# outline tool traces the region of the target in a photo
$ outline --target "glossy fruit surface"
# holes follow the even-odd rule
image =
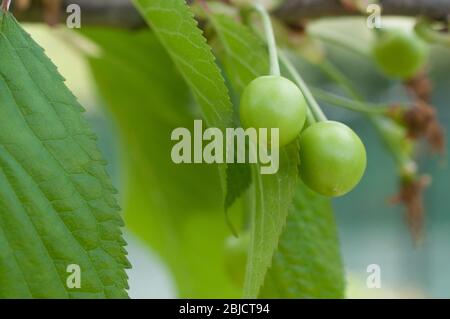
[[[255,79],[245,89],[241,98],[240,113],[241,122],[245,128],[266,128],[270,130],[272,128],[279,128],[279,145],[283,146],[288,144],[297,138],[304,125],[306,116],[306,102],[300,90],[292,81],[280,76],[263,76]]]
[[[383,72],[387,75],[403,79],[407,79],[413,76],[424,67],[427,55],[427,48],[425,43],[417,36],[413,32],[409,32],[402,30],[394,30],[390,31],[384,31],[377,40],[374,46],[373,51],[374,56],[377,63]]]
[[[248,233],[244,233],[238,238],[234,237],[230,237],[226,239],[225,246],[225,268],[227,273],[229,277],[236,285],[240,286],[243,284],[246,270],[246,266],[249,246],[250,242],[250,236]]]
[[[316,123],[307,128],[301,135],[300,140],[300,172],[302,179],[307,186],[316,192],[323,195],[331,197],[335,197],[343,195],[352,190],[360,181],[364,173],[366,166],[366,152],[363,143],[353,130],[341,123],[332,121],[325,121]]]

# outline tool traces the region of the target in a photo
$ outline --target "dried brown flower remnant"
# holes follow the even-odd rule
[[[438,153],[443,154],[445,151],[445,133],[443,128],[438,121],[436,109],[431,105],[421,100],[417,100],[409,109],[401,105],[395,104],[391,106],[387,113],[389,117],[405,126],[407,129],[408,137],[416,140],[420,138],[425,138],[431,146],[432,150]]]
[[[435,122],[431,123],[428,129],[426,137],[428,141],[432,146],[433,150],[434,150],[442,155],[445,151],[446,146],[445,143],[446,139],[445,138],[445,133],[443,128],[437,121],[433,121]]]
[[[422,71],[414,77],[404,82],[404,84],[408,89],[415,97],[417,99],[430,103],[431,99],[432,89],[432,83],[426,72]]]
[[[401,204],[405,205],[406,211],[406,219],[413,238],[416,243],[420,242],[423,236],[424,215],[423,192],[427,188],[431,182],[431,178],[427,175],[425,175],[415,179],[404,179],[402,180],[399,194],[392,198],[391,201],[394,204]]]
[[[423,137],[427,139],[431,146],[433,151],[440,153],[445,152],[445,136],[443,128],[438,121],[436,111],[434,107],[424,101],[418,100],[414,105],[414,106],[404,112],[402,119],[408,130],[408,136],[415,139]]]
[[[434,108],[425,102],[421,101],[417,101],[413,106],[405,111],[402,118],[408,129],[408,133],[409,137],[416,139],[420,137],[425,136],[430,124],[434,121],[436,116]]]

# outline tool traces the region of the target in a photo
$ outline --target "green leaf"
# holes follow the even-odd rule
[[[303,183],[299,183],[295,196],[293,205],[290,210],[286,227],[280,240],[279,247],[273,258],[273,263],[269,271],[263,288],[260,297],[265,298],[343,298],[345,289],[344,272],[339,250],[339,241],[331,205],[329,200],[309,190]]]
[[[284,227],[293,196],[298,173],[297,167],[298,159],[298,146],[296,142],[289,146],[280,150],[280,169],[276,175],[260,175],[258,166],[253,167],[254,195],[254,209],[252,219],[251,236],[246,279],[244,285],[244,297],[257,298],[260,289],[263,285],[267,270],[271,264],[273,255],[277,248],[279,238]],[[241,92],[252,79],[268,73],[268,56],[262,42],[246,27],[225,16],[215,15],[210,18],[217,32],[225,53],[225,67],[237,92]]]
[[[82,108],[64,84],[55,67],[35,42],[21,28],[11,14],[1,11],[0,16],[0,252],[0,297],[15,298],[126,298],[127,278],[124,268],[129,267],[120,228],[123,224],[114,195],[115,191],[105,170],[105,163],[97,147],[94,135],[81,115]],[[68,288],[66,282],[70,274],[66,270],[70,264],[79,264],[81,271],[81,288]]]
[[[237,92],[241,93],[248,84],[257,77],[269,73],[269,63],[267,50],[265,44],[247,27],[224,15],[211,15],[210,19],[217,33],[224,50],[225,54],[223,59],[227,73],[234,88]]]
[[[184,0],[133,0],[137,7],[172,58],[175,64],[193,92],[201,108],[208,125],[224,129],[232,126],[232,106],[224,80],[217,65],[214,57],[202,34],[192,13]]]
[[[275,176],[264,176],[254,172],[256,202],[253,220],[252,236],[244,295],[251,298],[256,296],[269,298],[280,297],[286,298],[315,297],[341,297],[343,293],[343,273],[336,231],[329,200],[314,194],[301,184],[296,187],[296,178],[298,162],[298,146],[293,145],[283,151],[281,155],[280,171]],[[261,40],[245,26],[226,16],[213,15],[211,21],[216,30],[225,54],[224,60],[228,75],[237,91],[241,92],[246,85],[256,77],[267,73],[269,69],[267,50]],[[290,205],[295,192],[294,210]],[[287,224],[284,230],[285,220]]]
[[[273,256],[277,248],[279,240],[284,228],[294,193],[296,183],[298,174],[298,165],[299,152],[297,142],[293,145],[280,149],[280,167],[278,173],[270,175],[260,175],[258,166],[253,167],[254,171],[253,177],[254,183],[254,207],[252,215],[251,229],[250,233],[251,235],[246,277],[244,284],[244,298],[257,298],[264,282],[268,269],[271,265]]]
[[[228,211],[232,206],[245,192],[249,188],[251,184],[251,176],[252,174],[250,165],[246,163],[235,163],[233,164],[228,164],[227,169],[227,192],[225,198],[225,210]]]
[[[239,297],[238,290],[225,274],[223,243],[229,232],[224,221],[220,180],[215,166],[198,164],[175,165],[171,158],[171,149],[175,142],[170,140],[170,134],[175,127],[192,127],[194,116],[194,104],[190,96],[188,87],[154,34],[147,31],[131,32],[115,30],[83,29],[84,34],[101,46],[103,53],[100,58],[91,58],[90,63],[99,89],[120,130],[126,165],[126,195],[125,216],[128,228],[157,252],[168,266],[175,278],[180,297],[199,298]]]
[[[195,20],[193,14],[184,0],[134,0],[134,2],[161,42],[173,60],[178,69],[193,92],[201,109],[208,126],[215,127],[222,129],[234,127],[232,114],[233,110],[226,85],[218,67],[215,62],[215,58]],[[247,189],[250,182],[249,177],[249,168],[244,165],[228,164],[219,164],[219,170],[223,188],[225,192],[224,204],[226,212],[235,201]]]
[[[265,74],[269,69],[268,58],[264,50],[264,44],[257,38],[250,34],[248,29],[234,22],[231,18],[220,15],[211,15],[210,18],[217,32],[226,53],[223,58],[224,65],[231,82],[236,92],[241,93],[250,81],[254,80],[258,75]],[[228,185],[225,201],[225,208],[228,208],[247,190],[251,183],[251,167],[247,164],[236,164],[234,165],[229,165],[227,171]],[[253,50],[256,46],[260,50]]]

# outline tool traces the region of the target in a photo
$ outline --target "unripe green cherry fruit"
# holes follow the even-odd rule
[[[331,197],[341,196],[350,191],[358,184],[364,173],[366,166],[366,152],[363,143],[353,130],[341,123],[333,121],[324,121],[313,124],[309,127],[301,134],[300,141],[300,174],[303,181],[309,188],[320,194]]]
[[[376,62],[384,73],[390,76],[403,79],[407,79],[415,75],[425,65],[427,54],[427,48],[425,44],[415,33],[402,30],[395,30],[393,31],[383,31],[375,43],[373,48],[373,52]]]
[[[225,244],[225,268],[227,273],[229,277],[237,286],[241,286],[243,284],[246,270],[246,266],[247,262],[248,252],[250,241],[250,236],[248,233],[244,233],[238,238],[234,237],[230,237],[226,239]]]
[[[288,144],[297,138],[304,125],[306,117],[306,102],[303,95],[298,87],[291,81],[283,77],[270,75],[271,76],[261,76],[252,81],[245,89],[241,98],[240,111],[240,117],[242,125],[246,128],[252,127],[257,129],[262,128],[267,128],[269,134],[271,128],[279,128],[279,146],[283,146]]]

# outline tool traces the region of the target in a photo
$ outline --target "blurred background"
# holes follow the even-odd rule
[[[425,193],[426,218],[424,239],[420,247],[415,247],[405,221],[403,207],[389,204],[389,199],[398,192],[398,181],[393,161],[381,143],[374,130],[360,114],[325,106],[328,117],[346,122],[359,133],[366,145],[368,153],[368,170],[360,185],[351,193],[334,201],[334,205],[347,277],[347,298],[450,298],[450,292],[450,185],[450,173],[447,156],[430,156],[425,147],[419,148],[417,154],[422,172],[432,175],[432,183]],[[38,25],[26,25],[26,28],[52,59],[66,79],[69,86],[87,110],[86,116],[99,136],[99,143],[109,162],[109,170],[117,187],[123,189],[123,179],[121,165],[121,151],[115,126],[96,90],[89,66],[81,50],[77,50],[67,30]],[[169,272],[157,255],[127,230],[129,258],[134,268],[129,271],[130,281],[130,298],[176,298],[177,292],[173,280]],[[373,102],[406,100],[402,85],[388,80],[378,73],[362,58],[330,44],[328,50],[331,59],[342,71],[348,75],[361,91]],[[429,61],[429,69],[434,88],[433,103],[437,108],[440,121],[450,132],[450,49],[436,46],[432,50]],[[354,18],[341,19],[329,19],[314,23],[312,28],[328,30],[346,35],[362,46],[368,45],[371,35],[365,25],[365,20]],[[306,81],[330,90],[334,89],[324,76],[305,61],[298,62]],[[367,268],[371,263],[381,266],[381,289],[370,289],[366,287]],[[412,27],[412,21],[407,19],[389,19],[389,23],[407,28]]]

